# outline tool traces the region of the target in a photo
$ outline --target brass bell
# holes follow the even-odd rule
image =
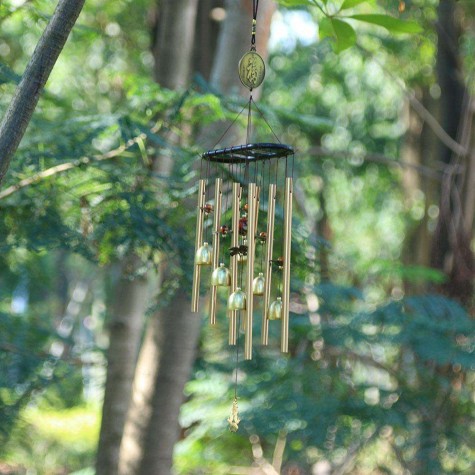
[[[228,299],[228,309],[231,310],[245,310],[246,308],[246,294],[238,287],[235,292],[231,293]]]
[[[231,275],[229,269],[225,267],[223,263],[220,263],[220,266],[214,269],[211,278],[211,284],[214,286],[218,286],[229,287],[231,283]]]
[[[254,278],[252,287],[254,295],[261,296],[264,294],[265,284],[265,279],[263,275],[263,273],[259,273],[258,277]]]
[[[199,248],[196,253],[195,258],[195,264],[200,265],[211,265],[212,261],[212,247],[207,244],[209,243],[205,242],[204,242],[203,246],[199,247]]]
[[[277,300],[273,301],[270,306],[269,308],[268,319],[271,320],[276,320],[281,319],[282,311],[282,301],[281,297],[278,297]]]

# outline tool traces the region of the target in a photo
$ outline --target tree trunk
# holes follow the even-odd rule
[[[128,416],[121,448],[119,473],[123,475],[141,474],[169,475],[171,472],[173,449],[179,434],[178,421],[179,411],[183,398],[183,388],[190,374],[194,358],[196,345],[199,337],[200,317],[190,312],[189,296],[187,292],[179,291],[174,297],[172,302],[154,316],[148,327],[136,370],[132,402]],[[227,23],[236,24],[235,14],[240,14],[239,18],[245,17],[245,25],[250,25],[245,35],[233,37],[227,48],[218,45],[214,68],[220,67],[231,56],[235,57],[232,71],[233,81],[224,85],[214,69],[211,75],[214,79],[214,85],[222,92],[228,92],[239,83],[237,72],[238,60],[247,49],[250,36],[251,13],[248,2],[241,1],[237,11],[233,2],[227,2],[231,5],[222,28],[227,31]],[[156,79],[162,84],[172,85],[181,83],[166,72],[162,73],[161,67],[167,46],[160,41],[153,47],[157,58]],[[179,35],[175,40],[168,38],[168,41],[180,43],[180,31],[170,25],[177,16],[170,7],[164,5],[159,18],[159,25],[166,23],[170,31]],[[267,43],[271,13],[275,9],[275,5],[261,9],[259,18],[266,27],[267,35],[260,40],[265,47]],[[182,42],[179,58],[174,55],[168,56],[171,61],[188,59],[188,64],[191,65],[191,49]],[[183,67],[170,67],[167,63],[167,69],[175,71],[182,77],[190,77]],[[247,15],[241,14],[245,4]],[[165,34],[158,34],[157,38],[163,38]],[[158,166],[165,166],[161,160]],[[226,38],[222,32],[220,38]],[[189,20],[192,15],[185,15]]]
[[[96,464],[96,475],[114,475],[118,473],[119,451],[128,407],[132,390],[132,384],[137,354],[143,327],[143,319],[148,303],[148,290],[147,279],[142,276],[131,278],[140,264],[140,260],[134,256],[128,260],[121,270],[120,280],[115,287],[111,319],[109,326],[109,346],[107,358],[108,364],[100,434]]]
[[[191,70],[191,62],[198,0],[164,0],[159,3],[158,27],[153,52],[155,60],[155,78],[160,85],[172,89],[180,89],[188,86]]]
[[[157,474],[168,473],[171,466],[172,449],[176,439],[178,412],[183,392],[183,387],[187,380],[194,356],[194,348],[198,338],[200,319],[195,315],[191,315],[188,308],[182,304],[181,300],[187,301],[184,295],[177,294],[170,305],[153,316],[147,328],[135,373],[131,403],[127,416],[120,453],[119,472],[124,475],[142,474],[141,470],[150,470]],[[197,0],[183,0],[177,1],[167,0],[160,3],[155,44],[153,46],[155,61],[154,77],[161,86],[174,89],[185,87],[188,83],[191,70],[196,13],[198,4]],[[174,164],[172,158],[164,155],[158,155],[154,161],[154,170],[162,176],[171,174]],[[166,260],[160,267],[160,280],[163,284],[170,276],[168,270],[172,264]],[[161,428],[171,418],[174,423],[164,427],[158,436],[155,422],[162,417],[167,421],[158,423]],[[163,364],[169,365],[176,377],[171,379],[163,369]],[[170,396],[170,401],[161,401],[160,396],[165,390]],[[188,345],[184,350],[181,339],[186,333]],[[172,403],[172,407],[166,406],[162,409],[163,403]],[[150,457],[158,454],[158,457],[149,462]],[[178,138],[168,137],[171,141],[176,142]],[[145,447],[154,447],[150,451]],[[172,361],[167,360],[171,356]]]
[[[184,385],[188,380],[195,357],[195,351],[200,329],[201,320],[200,316],[190,312],[189,296],[187,292],[181,291],[174,296],[173,304],[159,312],[151,330],[156,348],[160,351],[158,369],[151,403],[152,413],[147,425],[148,429],[145,435],[140,471],[140,475],[163,475],[171,473],[173,449],[179,435],[179,426],[178,421],[179,411],[184,398],[183,391]]]
[[[35,50],[28,64],[0,126],[0,185],[8,169],[11,159],[16,151],[30,121],[39,99],[40,95],[49,76],[83,7],[85,0],[60,0],[57,7],[37,45]]]
[[[463,211],[473,209],[473,203],[467,202],[474,199],[472,191],[464,187],[465,175],[473,181],[471,156],[458,156],[441,144],[440,161],[447,165],[440,193],[439,217],[432,244],[431,261],[433,266],[444,271],[448,279],[441,289],[449,296],[458,300],[467,307],[473,300],[475,268],[474,256],[470,247],[472,232],[472,228],[468,229],[467,221],[473,224],[473,216],[465,216]],[[470,146],[472,129],[471,125],[473,114],[468,92],[463,82],[462,66],[462,58],[459,45],[461,33],[460,18],[456,13],[457,7],[454,0],[440,0],[438,12],[438,37],[437,68],[438,80],[441,90],[441,124],[452,138]],[[460,173],[461,168],[465,169],[465,173]]]
[[[408,103],[405,112],[405,119],[407,126],[404,142],[401,151],[401,157],[404,162],[415,165],[415,167],[405,167],[402,172],[402,183],[405,194],[406,207],[410,210],[416,201],[424,200],[425,208],[423,218],[414,222],[408,229],[405,239],[402,254],[402,260],[405,265],[415,265],[430,267],[430,251],[432,236],[429,226],[429,219],[428,210],[430,206],[438,203],[440,182],[435,178],[426,176],[420,173],[416,166],[424,166],[431,168],[436,160],[439,144],[436,136],[430,128],[411,107]],[[424,88],[418,92],[418,99],[429,112],[435,116],[437,115],[437,103],[430,95],[428,89]],[[427,284],[423,282],[404,282],[406,293],[413,294],[427,292]]]

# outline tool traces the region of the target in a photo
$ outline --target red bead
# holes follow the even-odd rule
[[[259,238],[260,242],[265,243],[267,239],[267,233],[263,231],[259,233]]]
[[[222,236],[226,236],[228,234],[229,230],[228,226],[226,225],[222,225],[221,227],[220,225],[219,231]]]
[[[241,217],[239,221],[239,235],[243,236],[247,235],[248,222],[247,217]]]
[[[206,214],[210,214],[213,210],[213,206],[210,204],[208,203],[202,208],[203,210]]]

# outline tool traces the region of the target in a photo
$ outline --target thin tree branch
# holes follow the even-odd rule
[[[332,356],[340,357],[344,357],[348,358],[353,361],[358,361],[381,370],[387,373],[391,376],[398,380],[398,373],[391,368],[373,359],[371,356],[359,354],[359,353],[346,349],[343,350],[334,346],[330,346],[326,348],[326,352]]]
[[[59,0],[58,5],[35,49],[0,126],[0,184],[8,169],[11,160],[17,149],[20,142],[24,135],[40,97],[42,91],[74,25],[83,7],[85,0]]]
[[[146,139],[146,133],[142,133],[137,136],[129,140],[124,144],[104,154],[96,155],[92,157],[83,157],[73,161],[60,164],[47,169],[22,180],[0,192],[0,200],[7,197],[23,188],[36,183],[46,178],[72,169],[83,165],[87,165],[93,162],[97,162],[114,158],[118,156],[137,143]]]
[[[444,170],[438,171],[422,165],[418,165],[403,161],[390,158],[382,154],[374,153],[369,153],[362,157],[364,161],[379,163],[394,167],[405,168],[412,168],[418,171],[419,173],[435,180],[441,180]],[[308,153],[319,156],[326,156],[341,159],[347,159],[351,156],[351,152],[341,151],[332,151],[320,146],[314,146],[308,149]]]
[[[444,129],[437,120],[424,106],[416,97],[415,92],[408,89],[401,79],[395,75],[360,44],[357,44],[358,49],[364,53],[367,57],[371,57],[392,80],[392,81],[398,85],[403,93],[408,99],[410,104],[417,114],[424,120],[434,133],[445,146],[456,154],[464,157],[469,153],[468,149],[452,138]]]

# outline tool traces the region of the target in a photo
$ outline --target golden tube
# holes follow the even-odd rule
[[[231,247],[239,247],[239,227],[240,211],[241,185],[238,183],[233,183],[232,192],[232,230]],[[229,322],[229,345],[236,345],[237,335],[237,311],[233,310],[228,310]],[[231,280],[230,293],[234,292],[238,286],[238,256],[235,255],[230,257],[230,266]]]
[[[204,213],[203,208],[205,206],[206,192],[206,181],[200,178],[199,182],[196,225],[195,240],[195,255],[201,244],[202,246]],[[194,264],[193,280],[192,293],[191,312],[197,313],[199,309],[199,298],[200,282],[201,266]]]
[[[219,250],[220,252],[219,230],[221,219],[222,189],[222,178],[215,178],[214,218],[212,231],[213,233],[213,252],[212,267],[214,271],[219,265]],[[210,324],[216,324],[216,314],[217,292],[217,286],[211,285],[210,300]]]
[[[290,283],[291,240],[292,210],[292,201],[293,185],[291,177],[286,177],[285,184],[284,234],[283,249],[284,247],[283,258],[282,285],[282,310],[281,333],[281,352],[288,353],[289,320]]]
[[[269,184],[268,202],[267,221],[267,235],[266,246],[265,269],[265,286],[263,303],[264,307],[264,312],[262,321],[261,340],[262,345],[268,345],[268,334],[269,322],[268,315],[270,303],[272,276],[272,263],[274,230],[275,212],[276,188],[276,184]]]
[[[256,184],[250,183],[248,186],[248,218],[247,241],[248,248],[247,253],[247,269],[246,292],[246,303],[245,338],[244,359],[248,360],[252,359],[252,337],[253,303],[253,292],[252,285],[254,277],[255,240],[256,230],[257,200],[257,189]]]

